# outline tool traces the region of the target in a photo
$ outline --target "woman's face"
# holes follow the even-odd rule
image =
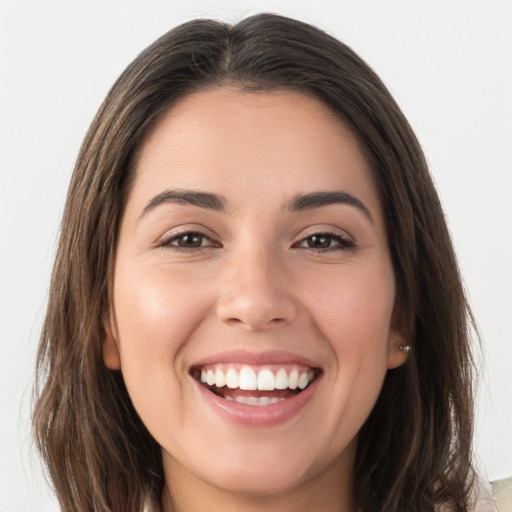
[[[156,125],[139,149],[135,179],[122,220],[114,272],[112,313],[103,355],[108,368],[121,368],[131,399],[143,422],[162,448],[165,471],[169,481],[187,480],[226,491],[256,495],[276,495],[351,473],[354,457],[354,440],[377,399],[387,369],[402,364],[400,327],[394,319],[395,283],[380,203],[367,161],[351,132],[319,100],[294,92],[252,93],[226,88],[192,94],[172,108]]]

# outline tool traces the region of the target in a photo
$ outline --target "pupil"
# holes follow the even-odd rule
[[[316,248],[327,248],[330,246],[331,238],[329,235],[314,235],[310,237],[309,243],[309,247]]]
[[[193,234],[189,234],[183,235],[179,241],[179,245],[183,247],[200,247],[201,245],[202,239],[202,235],[195,233],[191,233]]]

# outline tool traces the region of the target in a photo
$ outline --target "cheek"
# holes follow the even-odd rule
[[[318,328],[331,345],[342,363],[346,356],[357,356],[373,359],[377,356],[384,357],[387,353],[391,319],[395,297],[394,278],[385,272],[371,272],[363,273],[352,271],[348,268],[322,280],[316,280],[316,286],[307,294],[309,298],[307,306]]]
[[[210,301],[204,290],[199,294],[198,288],[191,284],[190,276],[186,279],[180,277],[179,272],[162,272],[160,268],[139,269],[133,279],[127,279],[125,275],[117,275],[114,290],[115,308],[123,373],[139,368],[143,372],[145,364],[165,365],[168,374],[169,365],[177,365],[176,354],[201,322],[209,309]]]
[[[329,430],[332,441],[328,448],[329,454],[336,453],[354,439],[369,415],[379,395],[387,369],[387,358],[391,318],[395,295],[394,278],[392,274],[375,268],[348,267],[337,269],[329,276],[317,276],[315,287],[310,289],[309,293],[302,295],[308,297],[307,307],[314,322],[315,328],[327,342],[332,353],[329,367],[325,373],[326,386],[329,390],[328,403],[324,413],[324,423]]]
[[[183,374],[187,372],[180,356],[182,349],[201,323],[207,310],[208,296],[190,285],[190,279],[180,279],[179,272],[166,272],[159,268],[146,268],[142,265],[132,274],[119,264],[120,271],[115,275],[114,290],[114,303],[123,378],[133,404],[139,415],[152,433],[167,432],[169,424],[178,425],[186,421],[184,413],[185,394]]]

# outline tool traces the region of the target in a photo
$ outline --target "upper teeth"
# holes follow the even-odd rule
[[[260,390],[271,391],[277,389],[281,390],[286,389],[305,389],[314,378],[314,371],[310,369],[299,369],[295,367],[288,372],[285,368],[280,368],[274,373],[270,368],[265,368],[258,371],[246,365],[241,367],[240,370],[232,367],[225,369],[218,367],[201,369],[201,381],[211,386],[215,386],[219,388],[226,386],[232,389],[238,388],[242,390]]]

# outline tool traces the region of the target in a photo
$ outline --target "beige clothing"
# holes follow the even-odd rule
[[[496,481],[492,483],[492,492],[498,512],[512,512],[512,477],[507,479]]]
[[[479,486],[475,488],[475,497],[476,501],[474,511],[477,512],[499,512],[493,500],[493,498],[490,484],[485,484],[482,482]]]

